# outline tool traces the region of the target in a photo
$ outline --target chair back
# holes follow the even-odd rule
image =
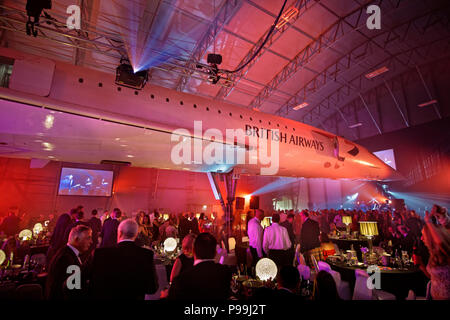
[[[299,272],[302,279],[305,280],[310,280],[311,275],[311,271],[309,267],[301,264],[297,266]]]
[[[311,254],[310,257],[312,264],[314,268],[316,275],[319,271],[319,267],[316,259],[314,255]]]
[[[14,295],[16,300],[32,300],[34,301],[43,299],[43,291],[41,285],[37,284],[26,284],[18,286],[15,290]]]
[[[40,254],[35,254],[31,256],[30,261],[30,262],[35,263],[39,265],[44,266],[46,265],[46,255],[42,253],[38,253]]]
[[[153,294],[146,294],[145,296],[145,300],[159,300],[161,295],[161,291],[162,291],[168,287],[168,283],[169,283],[165,265],[160,263],[161,264],[155,264],[156,273],[158,281],[158,291]]]
[[[371,300],[373,299],[372,290],[368,288],[367,284],[367,280],[370,276],[364,270],[358,269],[356,270],[355,271],[355,278],[356,278],[354,290],[353,295],[353,300]]]
[[[329,264],[323,261],[319,261],[318,264],[318,270],[321,271],[327,271],[325,272],[331,273],[331,268]]]

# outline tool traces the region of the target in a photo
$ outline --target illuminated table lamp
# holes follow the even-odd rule
[[[163,218],[165,221],[169,220],[169,214],[163,214]]]
[[[0,265],[4,264],[3,263],[6,259],[6,255],[4,251],[0,249]]]
[[[200,213],[197,213],[195,216],[197,219],[197,221],[200,217]]]
[[[33,232],[36,236],[37,235],[41,232],[43,231],[43,227],[41,223],[36,223],[33,228]]]
[[[164,242],[164,251],[167,252],[171,252],[175,251],[175,250],[177,246],[177,242],[175,238],[169,237]]]
[[[228,240],[229,249],[230,253],[233,249],[234,251],[236,246],[236,241],[234,237],[230,237]]]
[[[350,234],[350,227],[349,227],[352,222],[352,217],[350,216],[343,216],[342,218],[342,222],[346,225],[347,233]]]
[[[31,240],[33,234],[31,230],[25,229],[23,230],[19,233],[19,239],[24,240],[22,241]]]
[[[275,279],[278,270],[276,264],[271,259],[267,258],[262,258],[257,262],[255,272],[256,270],[256,275],[260,280],[264,281],[272,279]]]
[[[380,233],[378,233],[377,222],[375,221],[360,221],[360,233],[368,238],[369,246],[369,254],[372,255],[373,251],[372,238]]]

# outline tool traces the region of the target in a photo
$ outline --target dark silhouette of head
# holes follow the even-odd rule
[[[279,223],[280,221],[280,215],[278,213],[274,213],[272,216],[272,223]]]
[[[277,281],[280,288],[285,288],[293,291],[297,289],[300,282],[300,276],[299,272],[296,267],[290,266],[283,266],[280,271],[277,278]]]
[[[200,233],[195,240],[194,245],[194,253],[195,259],[214,259],[216,254],[216,248],[217,242],[215,238],[209,233]]]
[[[315,295],[314,300],[322,300],[331,301],[340,300],[337,290],[336,284],[331,274],[327,272],[322,270],[317,274],[315,282]]]

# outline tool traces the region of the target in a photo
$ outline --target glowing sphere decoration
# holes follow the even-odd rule
[[[175,238],[169,237],[164,242],[164,251],[167,252],[172,252],[176,249],[177,245],[177,242]]]
[[[260,280],[264,281],[275,278],[278,270],[276,265],[273,260],[266,258],[262,258],[257,262],[256,267],[256,274],[257,276]]]
[[[43,231],[43,227],[41,223],[36,223],[33,228],[33,230],[34,234],[38,234]]]
[[[19,234],[19,239],[25,240],[29,240],[31,239],[33,234],[31,230],[26,229],[22,230]]]
[[[6,255],[4,251],[0,249],[0,265],[4,264],[3,263],[6,259]]]

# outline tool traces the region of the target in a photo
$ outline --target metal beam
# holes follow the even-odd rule
[[[416,64],[413,60],[414,57],[421,61],[426,61],[448,55],[448,51],[450,48],[450,34],[442,38],[438,39],[404,51],[398,52],[395,56],[384,59],[374,65],[374,69],[383,66],[388,66],[391,73],[395,72],[399,60],[404,59],[403,63],[400,64],[402,68],[415,66]],[[364,71],[343,85],[338,88],[302,115],[303,121],[319,107],[325,105],[330,101],[336,104],[345,96],[349,98],[352,94],[357,94],[364,91],[363,85],[366,85],[379,80],[375,79],[369,80],[365,78],[366,71]]]
[[[444,15],[440,15],[438,9],[435,9],[430,12],[417,16],[405,22],[399,24],[368,39],[344,55],[340,57],[315,76],[305,85],[296,92],[294,96],[287,101],[284,105],[277,110],[276,114],[282,115],[286,115],[297,105],[301,103],[306,102],[311,99],[309,95],[316,93],[326,86],[330,82],[342,83],[338,80],[338,76],[355,66],[360,64],[365,61],[370,54],[373,54],[373,49],[376,45],[376,40],[381,40],[385,47],[389,44],[393,43],[396,38],[401,43],[413,29],[411,26],[416,26],[417,21],[426,19],[435,18],[435,12],[439,14],[434,24],[434,29],[431,30],[427,23],[422,31],[426,29],[427,32],[434,31],[437,26],[448,27],[448,17]],[[397,59],[401,63],[405,64],[401,59]],[[403,60],[408,61],[408,56]],[[363,69],[368,69],[364,65]],[[391,55],[393,58],[397,55]]]
[[[310,62],[314,56],[327,49],[331,48],[335,43],[346,35],[351,32],[358,31],[359,28],[367,22],[361,18],[366,9],[366,6],[376,1],[372,0],[364,3],[344,17],[338,17],[338,20],[303,49],[287,64],[275,76],[259,94],[255,98],[249,105],[251,107],[260,107],[272,93],[277,88]],[[323,6],[323,4],[319,1],[319,5]],[[356,19],[356,22],[352,21]]]
[[[283,27],[279,29],[275,28],[268,38],[267,42],[264,47],[252,61],[244,68],[238,72],[231,74],[231,81],[235,84],[227,88],[223,88],[216,94],[216,99],[224,99],[233,91],[234,87],[248,72],[251,68],[259,59],[272,45],[277,39],[295,23],[295,21],[309,9],[308,4],[313,0],[294,0],[288,8],[293,7],[299,10],[299,13],[295,16],[287,23]],[[250,60],[265,41],[270,31],[272,26],[270,26],[259,39],[250,49],[247,53],[241,60],[235,69],[238,69]]]
[[[395,96],[390,87],[386,81],[385,79],[384,81],[385,87],[386,87],[392,98],[394,102],[404,121],[406,126],[409,127],[409,124]]]
[[[414,75],[416,72],[416,68],[411,68],[387,81],[390,82],[392,87],[394,83],[398,83],[403,89],[408,82],[409,81],[415,79]],[[360,100],[360,96],[347,103],[343,106],[339,108],[342,112],[346,109],[353,107],[355,102]],[[372,88],[364,93],[365,96],[370,96],[374,94],[375,90],[383,88],[385,86],[384,83],[379,84],[379,85]],[[448,64],[450,60],[450,54],[446,53],[448,54],[437,63],[444,63]],[[422,65],[428,67],[436,65],[436,63],[434,62],[430,62],[426,65]],[[325,120],[329,119],[333,117],[336,117],[336,113],[332,113],[334,114],[329,115]],[[412,119],[410,118],[408,122],[411,126]],[[357,111],[353,110],[351,113],[355,113]],[[406,99],[405,104],[408,106]],[[360,105],[360,109],[364,107]],[[404,97],[406,98],[406,92]]]
[[[430,100],[434,100],[434,99],[426,83],[418,66],[416,64],[416,69],[420,79],[425,89]],[[433,106],[435,111],[439,118],[440,119],[442,119],[442,117],[437,107],[437,104],[435,103],[433,103]]]
[[[242,0],[226,0],[214,19],[209,26],[206,31],[202,38],[197,44],[195,48],[191,54],[189,59],[186,64],[191,69],[195,68],[197,63],[201,61],[202,58],[206,53],[209,47],[214,43],[216,35],[220,33],[242,6]],[[177,91],[183,91],[192,73],[191,71],[186,71],[186,74],[182,75],[177,81],[176,88]]]
[[[371,118],[373,122],[380,134],[382,134],[382,132],[378,124],[374,118],[368,107],[368,106],[362,95],[359,92],[359,96],[367,111]]]

